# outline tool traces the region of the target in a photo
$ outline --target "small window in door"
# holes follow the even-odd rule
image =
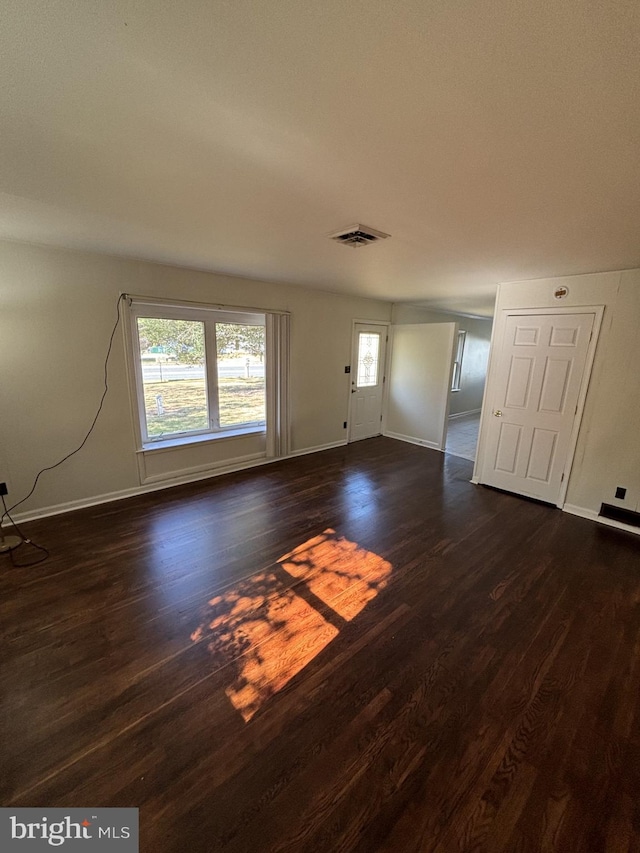
[[[374,386],[378,384],[378,372],[380,341],[380,336],[378,333],[364,332],[360,332],[359,336],[358,347],[357,376],[357,387],[360,388]]]
[[[454,391],[459,391],[461,388],[461,373],[464,350],[466,335],[466,331],[458,331],[457,346],[453,370],[451,390]]]

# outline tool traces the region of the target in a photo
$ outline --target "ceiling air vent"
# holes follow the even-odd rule
[[[329,237],[339,243],[357,248],[358,246],[369,245],[389,237],[390,235],[385,233],[361,224],[356,224],[331,234],[330,233]]]

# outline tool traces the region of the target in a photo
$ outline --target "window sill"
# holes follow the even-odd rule
[[[250,426],[222,431],[217,433],[211,433],[177,437],[170,438],[152,442],[144,443],[137,453],[144,453],[174,450],[178,448],[210,443],[211,442],[218,442],[227,439],[233,439],[245,436],[266,434],[266,426]]]

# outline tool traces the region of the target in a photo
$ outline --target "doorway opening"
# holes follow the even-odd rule
[[[461,316],[457,319],[459,327],[453,365],[447,436],[445,452],[475,462],[479,431],[482,402],[486,380],[492,328],[492,319],[466,318]]]
[[[475,462],[480,422],[480,412],[458,416],[450,416],[447,434],[446,452],[466,459]]]

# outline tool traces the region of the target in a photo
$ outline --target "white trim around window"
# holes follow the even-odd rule
[[[451,391],[461,391],[462,369],[462,364],[463,360],[465,343],[467,334],[465,330],[459,330],[457,334],[456,351],[453,366]]]
[[[273,312],[126,295],[129,316],[126,324],[127,362],[137,449],[143,453],[191,447],[195,444],[266,434],[267,457],[286,455],[289,447],[289,315],[284,312]],[[140,347],[140,320],[190,321],[194,324],[191,330],[199,348],[197,362],[194,372],[203,381],[198,391],[200,409],[198,417],[185,424],[173,420],[173,427],[159,434],[157,424],[149,424],[149,401],[145,399],[145,380]],[[236,415],[228,404],[226,409],[221,404],[219,393],[217,336],[224,327],[218,324],[236,324],[246,331],[264,329],[264,406],[257,416],[234,422]],[[166,351],[165,372],[178,370],[174,352]],[[159,399],[158,412],[163,404]],[[158,359],[159,370],[163,361]],[[184,323],[182,329],[190,329]]]

